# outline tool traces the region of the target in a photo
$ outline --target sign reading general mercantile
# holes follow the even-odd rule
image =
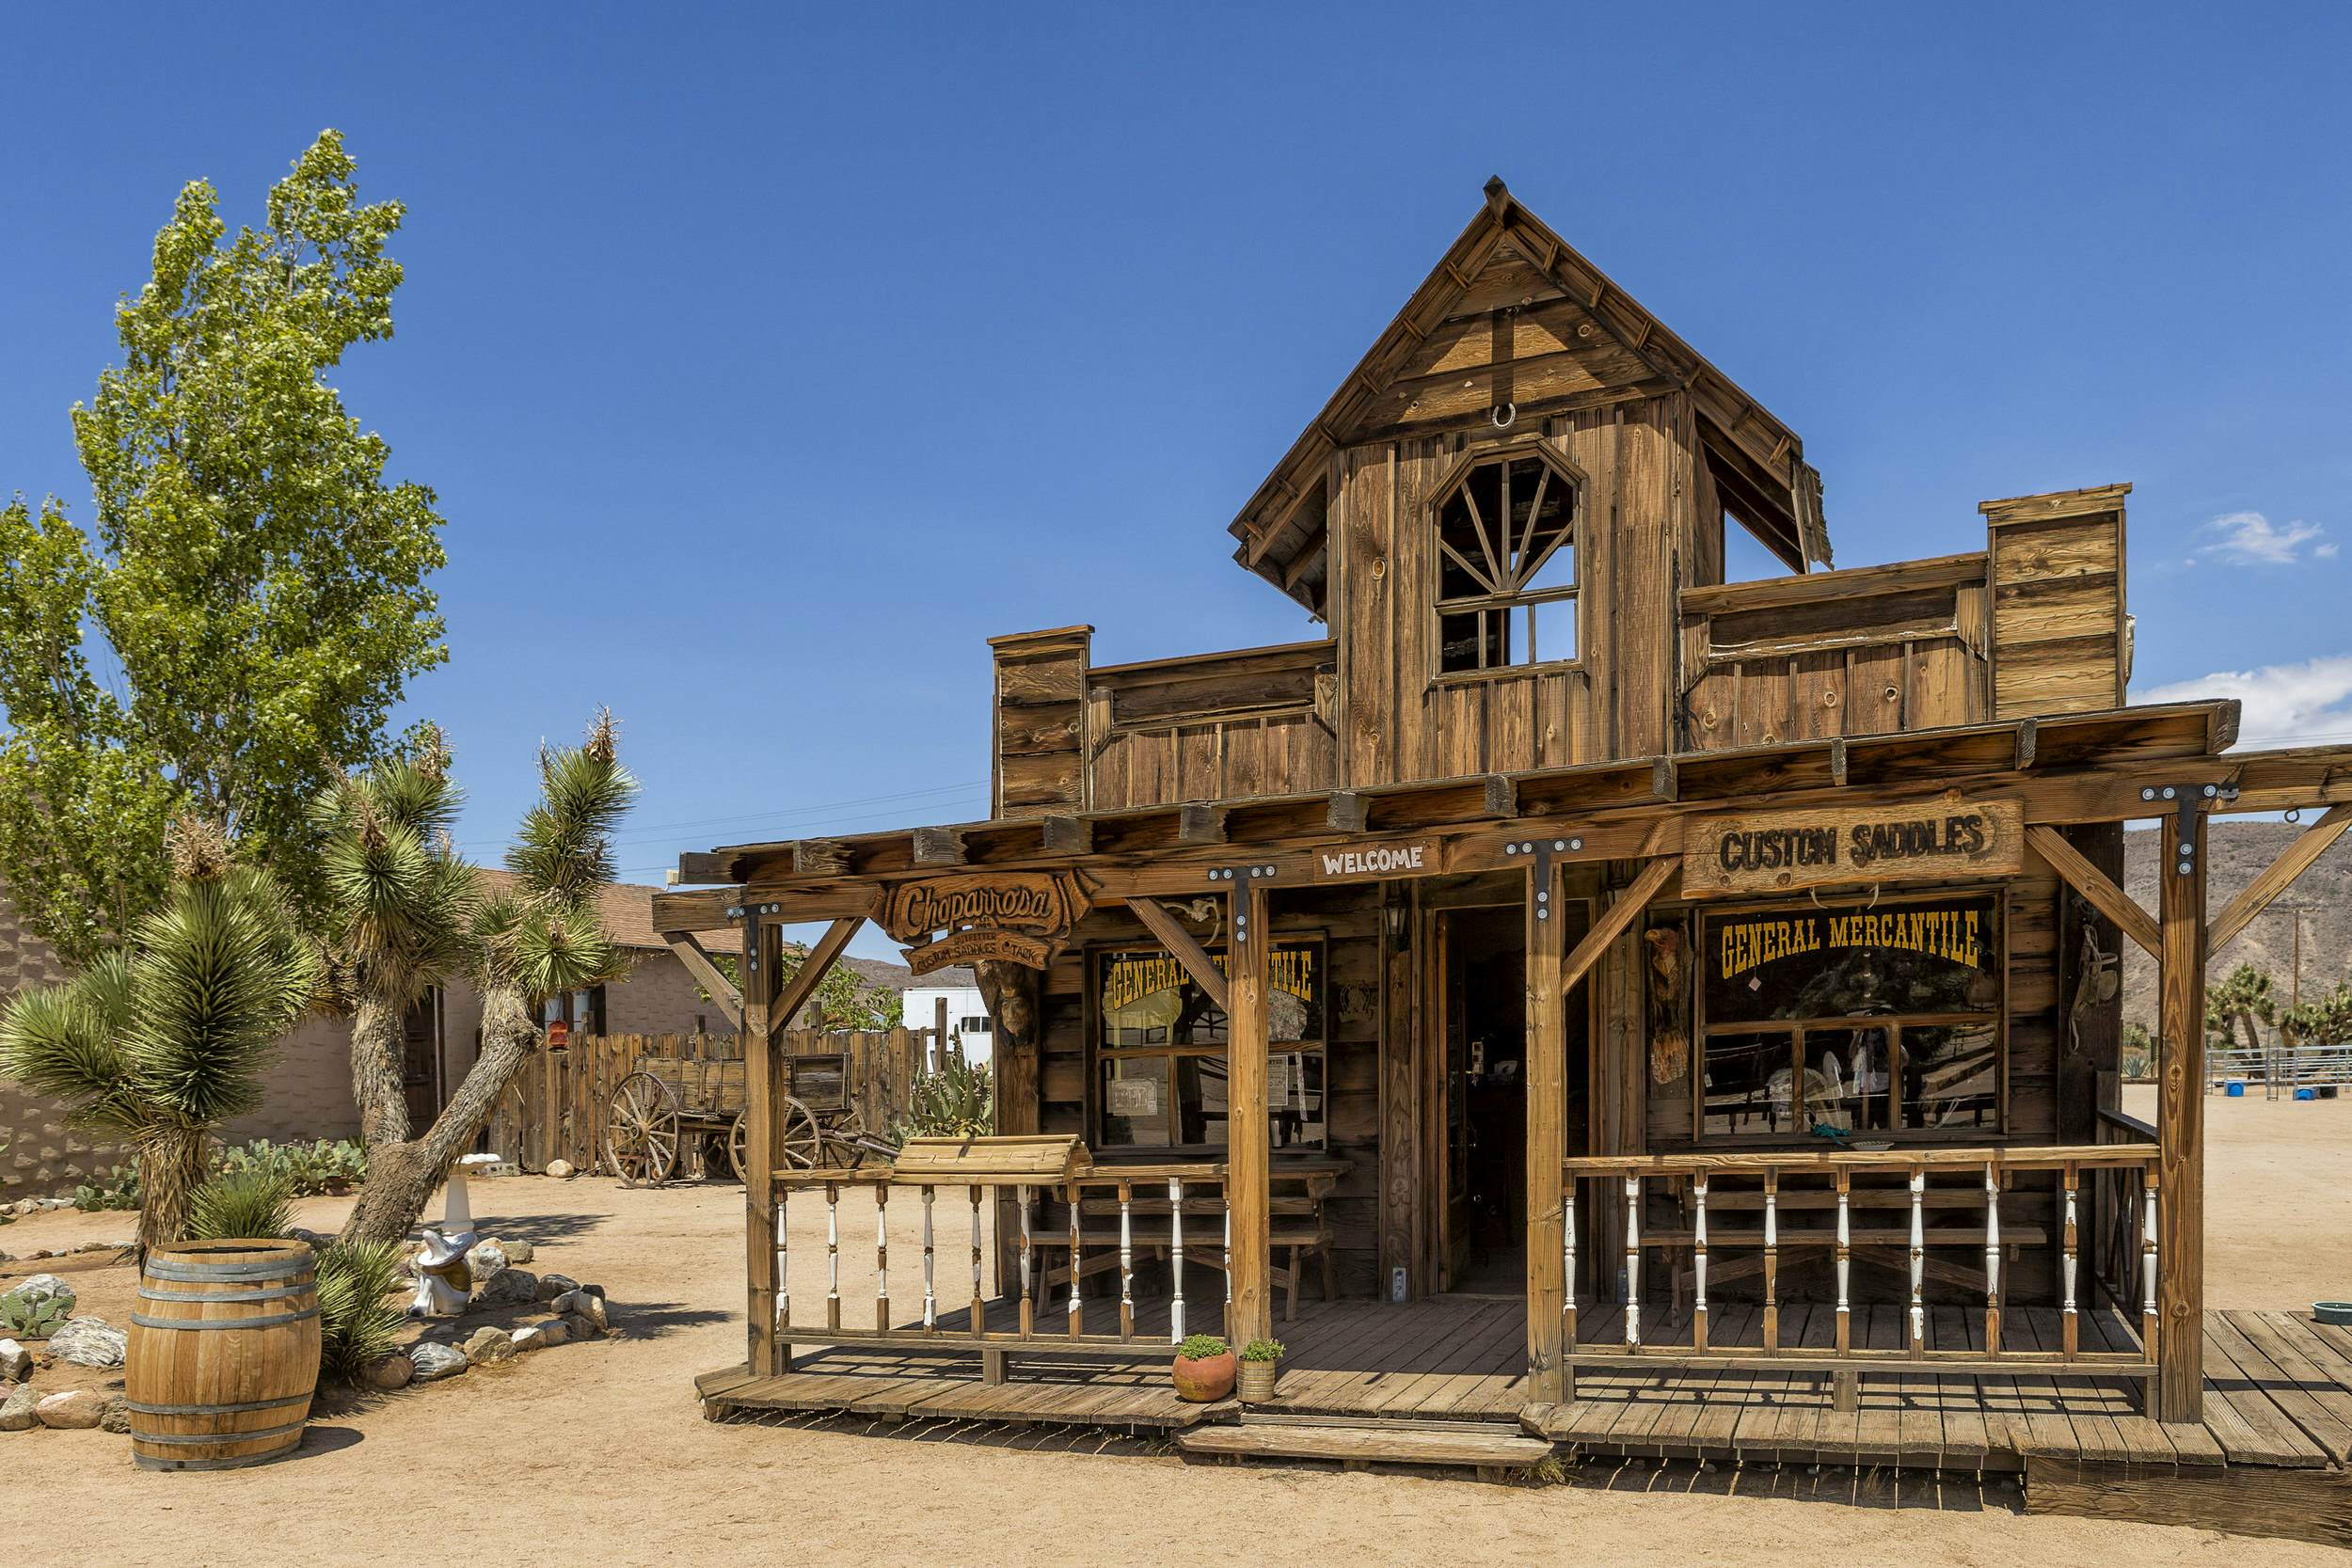
[[[1691,895],[1769,893],[1836,884],[1862,884],[2014,875],[2023,870],[2024,840],[2022,808],[2013,801],[1972,801],[1948,798],[1901,805],[1852,806],[1786,812],[1727,815],[1693,820],[1686,830],[1682,886]]]

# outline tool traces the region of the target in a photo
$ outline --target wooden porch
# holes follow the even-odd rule
[[[2114,1465],[2142,1475],[2242,1468],[2301,1472],[2312,1486],[2352,1493],[2352,1331],[2283,1311],[2208,1312],[2204,1331],[2205,1397],[2201,1423],[2161,1423],[2140,1414],[2137,1383],[2117,1377],[1952,1373],[1897,1362],[1864,1372],[1856,1409],[1837,1410],[1830,1373],[1740,1368],[1582,1369],[1575,1402],[1545,1405],[1527,1401],[1524,1305],[1514,1299],[1440,1298],[1410,1305],[1308,1301],[1281,1330],[1287,1349],[1276,1401],[1260,1405],[1183,1403],[1168,1386],[1165,1302],[1138,1302],[1133,1359],[1019,1352],[1017,1376],[987,1383],[977,1347],[798,1346],[789,1370],[765,1379],[733,1367],[696,1379],[707,1414],[722,1420],[775,1412],[831,1413],[886,1418],[1084,1426],[1150,1433],[1273,1418],[1375,1422],[1385,1427],[1504,1423],[1549,1440],[1563,1458],[1622,1456],[1739,1463],[1807,1463],[1929,1470],[2064,1472]],[[1928,1313],[1930,1350],[1982,1350],[1979,1314],[1940,1307]],[[2060,1342],[2058,1310],[2020,1307],[2010,1315],[2010,1340],[2020,1351]],[[1793,1304],[1781,1309],[1788,1344],[1834,1344],[1832,1310]],[[1858,1307],[1857,1341],[1896,1348],[1907,1334],[1902,1307]],[[1717,1344],[1760,1344],[1755,1307],[1718,1307]],[[2084,1342],[2131,1347],[2129,1326],[2107,1310],[2081,1314]],[[1661,1342],[1689,1326],[1663,1307],[1645,1311],[1645,1338]],[[1117,1330],[1116,1302],[1087,1302],[1089,1332]],[[999,1300],[986,1313],[991,1333],[1011,1330],[1015,1307]],[[1587,1310],[1582,1321],[1597,1335],[1613,1335],[1613,1308]],[[969,1308],[939,1316],[941,1336],[966,1334]],[[1219,1328],[1215,1304],[1195,1303],[1193,1329]]]

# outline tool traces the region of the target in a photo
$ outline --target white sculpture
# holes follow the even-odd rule
[[[467,1257],[479,1239],[470,1212],[467,1179],[469,1167],[499,1164],[496,1155],[476,1154],[460,1157],[447,1178],[445,1214],[439,1226],[423,1226],[424,1250],[413,1261],[419,1288],[406,1311],[409,1317],[450,1316],[462,1312],[469,1301],[473,1275]]]

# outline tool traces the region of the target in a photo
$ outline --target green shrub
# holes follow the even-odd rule
[[[902,1143],[911,1136],[976,1136],[988,1134],[993,1129],[993,1081],[990,1069],[950,1055],[940,1070],[923,1072],[914,1085],[907,1113],[895,1119],[890,1130],[893,1141]]]
[[[134,1156],[131,1164],[113,1166],[107,1177],[96,1183],[77,1184],[73,1200],[75,1209],[87,1212],[138,1210],[141,1198],[137,1157]]]
[[[355,1186],[364,1180],[368,1164],[363,1148],[350,1140],[277,1145],[266,1139],[254,1139],[241,1147],[223,1148],[217,1164],[225,1174],[265,1169],[284,1180],[290,1198],[324,1194],[338,1185]]]
[[[355,1386],[362,1382],[369,1368],[398,1351],[405,1316],[398,1302],[387,1298],[398,1284],[401,1256],[396,1243],[332,1243],[318,1251],[317,1282],[322,1328],[321,1376]]]
[[[1275,1362],[1279,1360],[1285,1348],[1280,1341],[1264,1338],[1253,1338],[1240,1351],[1239,1359],[1251,1362]]]
[[[1179,1355],[1185,1359],[1204,1359],[1228,1354],[1229,1346],[1223,1338],[1210,1335],[1191,1335],[1184,1339],[1179,1349]]]
[[[207,1179],[193,1196],[188,1235],[193,1240],[278,1237],[292,1227],[290,1181],[278,1172],[259,1165],[234,1171],[223,1170]]]

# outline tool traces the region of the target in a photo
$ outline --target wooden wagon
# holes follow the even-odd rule
[[[612,1092],[607,1106],[606,1154],[611,1169],[628,1185],[658,1185],[681,1170],[690,1150],[698,1150],[707,1170],[721,1149],[737,1179],[744,1179],[747,1132],[745,1064],[740,1060],[709,1060],[659,1054],[644,1056]],[[821,1165],[855,1166],[874,1147],[851,1101],[848,1055],[836,1053],[787,1057],[778,1148],[787,1164],[802,1170]]]

